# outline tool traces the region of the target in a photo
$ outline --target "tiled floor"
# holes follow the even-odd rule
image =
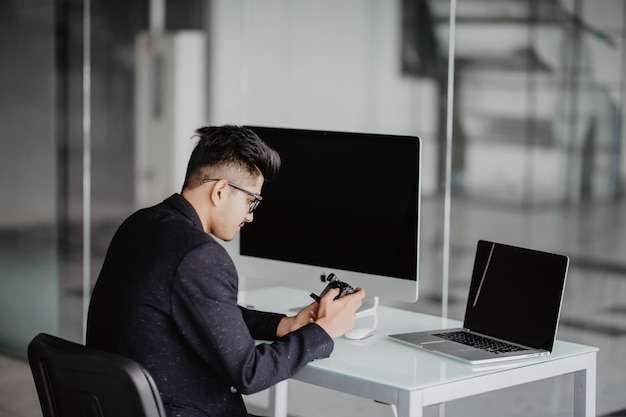
[[[626,210],[623,204],[600,205],[583,209],[547,208],[532,210],[490,206],[469,201],[454,207],[452,229],[453,237],[450,270],[450,317],[461,320],[474,249],[473,244],[479,237],[545,249],[559,248],[572,257],[559,331],[560,339],[599,347],[597,383],[598,415],[626,415],[626,391],[626,360],[623,355],[626,338]],[[448,403],[443,407],[432,407],[426,410],[426,416],[544,416],[557,417],[571,415],[572,376],[566,376]],[[290,415],[302,417],[324,415],[335,416],[393,416],[391,407],[292,381],[289,385]],[[440,270],[441,254],[434,243],[439,239],[440,202],[424,200],[422,218],[432,220],[423,224],[422,234],[420,300],[414,304],[402,304],[397,306],[433,314],[440,314]],[[41,416],[28,365],[23,360],[0,356],[0,417],[34,417]],[[266,392],[247,398],[252,412],[262,414],[268,400]],[[270,282],[255,282],[255,286],[275,284]]]
[[[28,365],[24,360],[6,356],[0,356],[0,417],[41,417],[42,415],[39,405],[35,388]]]

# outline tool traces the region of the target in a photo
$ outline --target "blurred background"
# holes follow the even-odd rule
[[[626,167],[624,123],[626,98],[626,10],[623,0],[458,0],[367,0],[4,0],[0,1],[0,350],[0,417],[40,415],[25,359],[27,343],[41,331],[81,342],[86,306],[109,241],[120,222],[135,209],[157,203],[181,188],[194,130],[202,125],[230,123],[419,136],[423,140],[420,297],[415,304],[390,305],[462,320],[476,240],[487,239],[569,255],[571,263],[558,338],[599,347],[597,392],[599,415],[626,415],[626,361],[620,351],[626,335],[626,206],[623,193]],[[444,411],[449,415],[571,415],[571,380],[557,379],[450,403]],[[333,415],[393,415],[385,406],[292,382],[290,415],[320,415],[320,399]],[[266,400],[262,395],[249,398],[251,406],[262,407]],[[269,284],[251,279],[243,283],[247,289]],[[319,283],[299,282],[294,278],[286,283],[308,288]],[[444,209],[446,195],[451,196],[449,217]],[[236,259],[236,241],[226,245]]]

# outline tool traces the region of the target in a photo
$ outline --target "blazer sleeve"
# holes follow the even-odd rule
[[[178,265],[171,292],[171,314],[185,341],[207,365],[220,370],[241,393],[248,394],[258,392],[292,376],[310,361],[329,356],[334,346],[333,341],[321,327],[312,323],[270,344],[266,343],[257,344],[252,336],[274,339],[280,315],[269,313],[253,312],[240,308],[237,303],[238,278],[232,261],[223,248],[215,242],[207,242],[188,252]],[[258,324],[264,316],[270,321],[265,326]]]
[[[272,312],[265,312],[244,308],[246,307],[239,306],[243,318],[252,337],[257,340],[273,341],[277,339],[276,333],[280,321],[286,315]]]

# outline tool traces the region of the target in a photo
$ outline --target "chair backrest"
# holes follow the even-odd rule
[[[44,417],[165,417],[161,398],[153,379],[141,365],[127,358],[42,333],[36,336],[28,345],[28,357]]]

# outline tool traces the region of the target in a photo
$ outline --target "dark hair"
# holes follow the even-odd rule
[[[199,128],[196,132],[197,141],[188,163],[183,189],[192,186],[199,185],[208,173],[213,168],[218,170],[222,168],[231,167],[238,168],[255,179],[261,173],[267,182],[272,180],[278,173],[281,163],[279,154],[264,142],[250,129],[238,126],[226,125],[224,126],[211,126]]]

